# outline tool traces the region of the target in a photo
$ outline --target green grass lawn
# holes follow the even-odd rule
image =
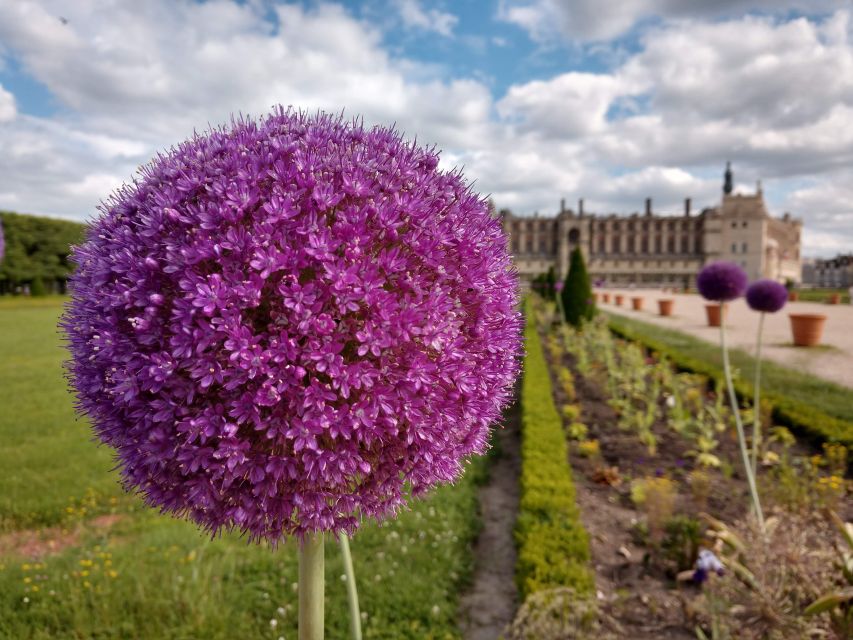
[[[762,369],[762,389],[814,406],[829,415],[840,419],[853,422],[853,390],[796,370],[784,367],[767,360],[763,360]],[[679,331],[628,318],[615,314],[607,314],[608,322],[615,327],[624,327],[667,345],[696,359],[708,362],[717,367],[722,367],[722,360],[719,346]],[[739,371],[740,375],[751,381],[754,369],[754,358],[742,350],[736,349],[730,351],[732,365]]]
[[[799,296],[799,300],[813,302],[826,302],[831,294],[836,293],[840,294],[842,304],[849,304],[850,298],[848,291],[844,289],[816,288],[814,289],[798,289],[796,290]]]
[[[0,639],[155,639],[296,638],[297,562],[293,543],[273,551],[230,535],[211,541],[190,524],[157,514],[121,492],[109,450],[93,442],[86,421],[76,418],[60,364],[65,356],[56,327],[63,298],[0,300],[0,470]],[[486,475],[484,459],[473,461],[461,483],[440,489],[386,526],[365,526],[351,542],[362,606],[365,638],[459,638],[456,621],[458,597],[472,571],[471,545],[478,530],[477,485]],[[349,637],[343,568],[335,541],[326,540],[326,634],[333,639]],[[52,539],[60,548],[36,563],[20,554],[25,539],[44,546]],[[112,514],[111,527],[104,521],[103,514]]]

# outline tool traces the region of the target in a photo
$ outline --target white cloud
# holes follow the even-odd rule
[[[12,121],[16,117],[17,111],[15,98],[13,94],[6,90],[0,84],[0,123]]]
[[[231,112],[265,113],[275,103],[365,116],[366,123],[393,123],[410,137],[443,149],[442,167],[462,166],[481,192],[492,194],[498,206],[526,212],[554,213],[562,196],[571,203],[584,196],[589,211],[641,211],[644,197],[653,197],[656,211],[679,213],[687,196],[697,210],[718,202],[724,160],[734,160],[737,179],[764,179],[774,214],[786,207],[806,220],[808,252],[824,249],[834,228],[836,241],[853,244],[853,194],[832,185],[853,184],[853,50],[849,14],[842,10],[823,20],[788,20],[748,17],[712,22],[691,18],[649,26],[639,41],[639,48],[600,73],[575,71],[511,85],[502,96],[493,96],[485,82],[472,78],[445,79],[435,66],[390,55],[375,24],[357,18],[338,5],[274,5],[259,1],[243,4],[214,0],[201,4],[155,0],[134,4],[97,0],[0,3],[0,42],[64,107],[55,118],[38,118],[16,110],[13,95],[0,89],[0,207],[82,218],[154,153],[211,124],[225,123]],[[636,6],[662,6],[660,1],[621,3],[631,21]],[[542,3],[506,3],[501,8],[534,11]],[[572,3],[574,20],[583,19],[586,2]]]
[[[434,32],[446,37],[452,36],[454,29],[458,22],[458,18],[454,14],[436,9],[425,10],[421,5],[420,0],[395,0],[395,4],[405,27],[420,29],[426,31]]]
[[[644,20],[652,19],[716,18],[736,16],[748,11],[777,11],[796,10],[812,12],[827,12],[849,6],[849,0],[717,0],[713,2],[706,0],[622,0],[618,2],[605,2],[594,0],[500,0],[497,15],[500,20],[515,24],[525,30],[533,40],[542,43],[562,39],[584,42],[594,42],[612,39],[623,35]]]

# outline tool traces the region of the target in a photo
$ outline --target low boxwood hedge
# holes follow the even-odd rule
[[[580,521],[580,513],[575,501],[575,491],[562,424],[553,400],[551,384],[540,340],[528,305],[525,335],[526,349],[521,395],[521,490],[519,510],[515,533],[518,550],[516,577],[522,600],[535,591],[562,586],[573,587],[579,594],[590,594],[595,584],[589,568],[590,553],[587,535]]]

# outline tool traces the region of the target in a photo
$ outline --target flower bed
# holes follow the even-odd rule
[[[825,442],[821,453],[795,440],[788,430],[766,421],[768,436],[759,448],[759,491],[768,516],[763,531],[752,514],[734,430],[733,414],[715,377],[681,372],[666,359],[649,355],[639,344],[615,338],[603,322],[586,323],[580,330],[554,327],[547,306],[537,301],[537,321],[544,338],[555,404],[563,407],[563,428],[573,442],[568,455],[575,474],[575,496],[590,542],[591,566],[595,567],[599,619],[618,629],[616,637],[654,637],[659,640],[711,637],[711,628],[742,640],[763,638],[848,637],[843,606],[833,619],[822,607],[845,594],[846,579],[835,567],[837,554],[833,549],[840,538],[823,514],[837,512],[845,521],[853,517],[847,468],[847,447]],[[752,425],[751,411],[742,408],[745,424]]]
[[[588,565],[590,556],[587,535],[580,522],[571,470],[568,463],[567,447],[560,419],[551,397],[551,385],[539,337],[528,308],[525,334],[526,350],[521,396],[522,418],[521,452],[522,460],[520,505],[516,529],[518,554],[516,578],[522,599],[540,590],[563,586],[573,587],[578,593],[590,593],[594,583]]]
[[[853,449],[853,423],[834,417],[815,407],[770,391],[764,391],[762,401],[772,412],[772,416],[775,421],[819,442],[825,441],[842,443],[849,449]],[[612,317],[608,326],[614,334],[628,340],[638,343],[651,352],[667,358],[680,370],[701,374],[715,380],[721,380],[723,376],[722,369],[712,362],[695,357],[633,329],[630,325]],[[748,381],[741,379],[735,382],[736,391],[741,398],[751,400],[753,396],[753,387]]]

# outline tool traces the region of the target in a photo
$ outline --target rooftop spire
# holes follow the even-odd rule
[[[723,189],[724,193],[728,195],[732,193],[733,187],[733,174],[731,169],[731,165],[730,161],[727,161],[726,168],[724,175],[725,179]]]

